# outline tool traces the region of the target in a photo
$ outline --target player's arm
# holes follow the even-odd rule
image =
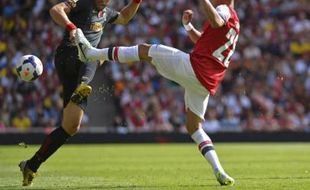
[[[204,11],[207,16],[208,19],[211,26],[211,27],[216,28],[217,28],[221,27],[225,25],[225,21],[224,19],[218,12],[211,3],[210,0],[200,0],[200,4]]]
[[[113,23],[116,24],[126,24],[133,18],[137,11],[139,7],[142,0],[132,0],[131,3],[130,3],[121,10],[117,18]]]
[[[195,28],[193,26],[191,23],[192,18],[193,14],[193,11],[191,10],[186,10],[183,12],[182,21],[183,25],[185,29],[186,30],[189,37],[195,44],[197,41],[201,36],[201,32],[199,31]]]
[[[54,21],[55,22],[59,25],[67,29],[70,33],[70,39],[73,39],[75,35],[76,30],[76,26],[69,20],[68,15],[71,11],[71,10],[75,5],[70,3],[70,2],[75,3],[75,1],[69,1],[66,3],[62,2],[55,5],[49,10],[50,15]]]

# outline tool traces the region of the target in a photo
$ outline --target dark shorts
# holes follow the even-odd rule
[[[56,49],[55,61],[55,65],[58,76],[63,86],[63,103],[64,109],[69,102],[72,95],[74,91],[82,81],[88,84],[93,78],[97,68],[97,64],[91,63],[85,63],[81,62],[78,58],[78,49],[74,46],[70,46],[62,44]],[[87,99],[79,105],[84,111],[87,105]]]

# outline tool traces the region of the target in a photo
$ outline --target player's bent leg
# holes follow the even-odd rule
[[[71,102],[69,102],[63,112],[63,118],[62,125],[65,131],[72,136],[78,132],[80,128],[80,127],[84,112],[82,108],[79,106]]]
[[[85,83],[81,83],[75,90],[72,95],[70,99],[71,101],[72,102],[78,105],[82,104],[82,102],[86,100],[91,93],[92,91],[92,87],[89,85]]]
[[[92,91],[92,87],[89,85],[88,85],[92,80],[93,79],[99,63],[97,61],[96,63],[98,64],[88,63],[83,64],[80,66],[78,78],[79,78],[79,83],[69,82],[70,83],[66,85],[69,86],[70,92],[69,89],[67,95],[70,96],[70,101],[78,105],[84,109],[86,109],[83,107],[85,103],[85,107],[86,105],[88,96],[90,95]],[[71,89],[74,89],[73,93],[72,93]],[[70,80],[70,77],[69,79],[66,80]],[[77,79],[72,79],[75,80]]]

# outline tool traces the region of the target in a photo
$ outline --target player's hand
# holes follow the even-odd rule
[[[70,31],[69,34],[69,38],[71,42],[75,42],[76,33],[77,29],[74,29]]]
[[[183,24],[186,25],[191,22],[193,15],[193,11],[188,9],[189,10],[186,10],[183,12],[182,21]]]

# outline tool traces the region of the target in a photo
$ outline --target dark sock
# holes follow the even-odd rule
[[[89,84],[92,80],[93,79],[98,66],[99,66],[98,62],[97,64],[91,63],[87,63],[89,64],[83,64],[81,69],[80,70],[81,81],[79,82],[82,82],[86,84]]]
[[[36,172],[42,163],[49,158],[52,154],[56,152],[58,148],[64,144],[70,136],[62,127],[59,127],[56,129],[47,136],[42,144],[40,148],[35,154],[32,158],[27,161],[27,166],[34,172]]]

